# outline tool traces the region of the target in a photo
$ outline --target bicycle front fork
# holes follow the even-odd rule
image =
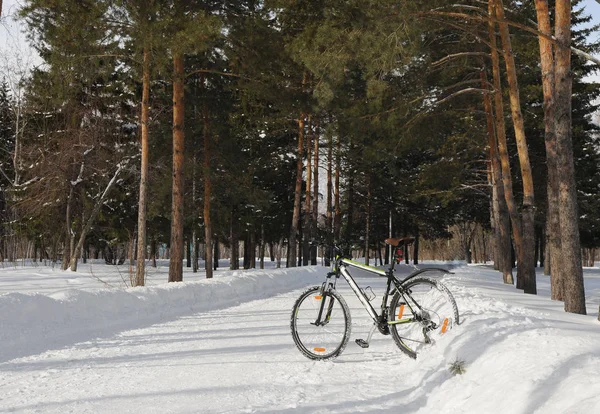
[[[315,321],[310,324],[317,326],[323,326],[327,324],[330,320],[332,311],[333,310],[334,300],[333,296],[328,295],[329,290],[335,288],[335,283],[331,282],[331,277],[336,276],[335,272],[329,272],[327,275],[327,279],[322,285],[318,299],[320,300],[319,312]],[[329,301],[326,299],[329,298]]]

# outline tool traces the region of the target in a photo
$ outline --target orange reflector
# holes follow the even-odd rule
[[[401,304],[399,309],[398,318],[399,319],[401,319],[403,314],[405,304]]]
[[[322,298],[322,296],[318,295],[316,296],[315,297],[316,300],[321,300]]]
[[[445,318],[442,325],[441,332],[443,334],[447,331],[449,322],[449,319],[447,318]]]
[[[324,352],[327,350],[324,348],[317,348],[319,347],[313,349],[315,350],[313,351],[318,352]]]

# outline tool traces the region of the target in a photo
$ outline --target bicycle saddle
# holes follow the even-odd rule
[[[388,244],[393,247],[396,247],[404,245],[408,245],[414,242],[415,238],[413,237],[405,237],[401,238],[391,238],[385,239],[385,243]]]

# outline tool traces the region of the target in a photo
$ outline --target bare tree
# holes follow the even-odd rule
[[[80,234],[80,236],[76,245],[72,250],[72,254],[70,260],[70,267],[71,271],[77,271],[77,264],[80,253],[87,235],[109,193],[115,184],[118,177],[126,165],[128,160],[124,160],[123,163],[119,163],[111,179],[101,194],[98,195],[95,203],[93,209],[83,225]]]

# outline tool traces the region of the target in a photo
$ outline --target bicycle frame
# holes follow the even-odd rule
[[[336,280],[341,275],[349,285],[361,303],[365,308],[375,323],[381,330],[387,328],[387,317],[386,312],[388,305],[389,296],[396,290],[403,292],[401,285],[405,282],[427,271],[437,271],[445,273],[451,273],[443,268],[425,268],[417,270],[402,280],[398,280],[394,275],[394,270],[395,260],[392,261],[390,267],[386,270],[380,269],[359,263],[349,259],[337,257],[334,262],[333,272],[328,273],[327,277],[328,281],[332,276],[336,276]],[[350,266],[374,274],[387,277],[387,284],[386,289],[383,295],[379,315],[363,291],[358,285],[348,270]],[[326,323],[321,321],[324,303],[323,301],[316,323]],[[335,286],[330,282],[323,283],[323,291],[327,288],[326,285]],[[407,304],[412,312],[412,306],[408,302]],[[327,315],[329,317],[330,310],[328,310]],[[400,320],[396,323],[402,323]],[[392,283],[394,286],[392,290]]]

